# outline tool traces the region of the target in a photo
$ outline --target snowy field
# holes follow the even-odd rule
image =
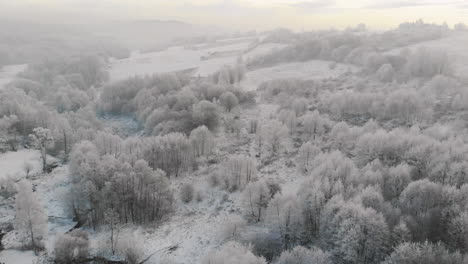
[[[115,81],[120,80],[137,75],[143,75],[168,72],[181,71],[190,69],[194,69],[194,75],[206,76],[217,71],[223,65],[235,63],[236,59],[248,46],[250,42],[243,42],[234,44],[222,45],[210,48],[191,49],[182,47],[172,47],[160,52],[143,53],[135,52],[130,57],[125,59],[112,61],[109,69],[110,75],[110,81]],[[201,59],[204,57],[208,59]]]
[[[9,250],[3,250],[5,251],[0,251],[0,262],[4,262],[6,264],[34,264],[34,263],[37,259],[33,251],[29,251]]]

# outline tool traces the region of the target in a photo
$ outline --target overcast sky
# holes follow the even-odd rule
[[[33,21],[40,20],[50,22],[80,22],[93,21],[97,19],[110,20],[145,20],[149,19],[166,20],[175,20],[204,25],[216,25],[229,28],[242,29],[268,29],[280,26],[296,29],[339,28],[365,23],[372,28],[378,29],[392,27],[406,21],[414,21],[420,18],[427,22],[432,22],[453,24],[460,22],[468,23],[468,0],[331,0],[0,0],[0,17],[10,19],[19,19]]]

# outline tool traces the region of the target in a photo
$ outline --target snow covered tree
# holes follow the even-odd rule
[[[111,155],[117,158],[122,152],[123,144],[123,142],[121,138],[117,135],[111,134],[113,133],[99,131],[96,135],[95,140],[94,138],[94,143],[96,147],[102,156],[107,155]]]
[[[346,202],[338,198],[329,202],[323,212],[321,236],[332,248],[332,254],[337,257],[338,262],[361,264],[359,263],[377,263],[385,258],[388,252],[388,247],[389,231],[384,217],[373,209],[369,208],[365,208],[360,205],[353,202]]]
[[[42,170],[43,172],[47,172],[47,156],[48,152],[47,152],[54,144],[54,139],[51,130],[50,130],[46,128],[38,127],[33,129],[33,133],[29,136],[33,145],[40,150],[41,157],[42,163]]]
[[[275,233],[280,235],[282,243],[284,249],[289,249],[299,241],[304,230],[301,207],[295,194],[289,193],[291,194],[281,194],[277,195],[269,202],[265,217],[266,225]]]
[[[450,224],[449,232],[450,236],[450,240],[449,244],[454,248],[459,250],[464,253],[468,253],[468,212],[462,212],[461,214],[453,219]]]
[[[345,192],[346,188],[350,187],[352,180],[356,178],[358,171],[354,162],[339,151],[332,151],[334,152],[320,154],[315,158],[312,165],[313,169],[309,173],[310,177],[315,180],[317,184],[320,184],[321,191],[323,192],[327,200],[337,194]]]
[[[214,136],[209,130],[206,126],[201,126],[191,131],[189,139],[192,146],[192,149],[197,157],[210,155],[213,151],[215,145],[215,141]]]
[[[44,208],[41,203],[39,197],[33,192],[31,182],[24,180],[18,183],[18,192],[16,196],[15,206],[16,212],[14,223],[14,227],[19,233],[21,241],[26,248],[31,248],[36,252],[44,247],[44,242],[47,232],[47,215]]]
[[[288,128],[290,133],[294,133],[296,131],[297,125],[297,120],[296,115],[294,111],[284,109],[280,111],[278,115],[278,119]]]
[[[312,168],[312,163],[316,156],[321,153],[321,149],[320,148],[309,141],[305,143],[300,147],[298,155],[298,162],[300,170],[305,173],[311,170]]]
[[[448,209],[450,205],[450,201],[447,201],[446,190],[442,185],[425,180],[422,180],[411,182],[400,195],[399,203],[403,213],[408,215],[408,219],[407,223],[409,228],[415,241],[423,241],[427,240],[432,241],[439,241],[446,233],[449,222],[444,218],[443,209]]]
[[[213,251],[209,252],[206,256],[202,258],[200,264],[240,264],[238,263],[247,264],[267,264],[266,260],[262,257],[258,257],[253,254],[248,248],[239,243],[235,242],[229,242],[224,245],[217,251]]]
[[[415,77],[432,77],[440,74],[445,75],[449,75],[453,73],[453,67],[452,62],[448,56],[447,52],[440,50],[433,49],[429,49],[425,47],[421,47],[409,56],[407,64],[408,71]]]
[[[398,200],[400,195],[406,187],[411,181],[411,167],[406,164],[399,164],[398,166],[389,168],[387,173],[384,173],[384,180],[382,190],[384,197],[388,200]]]
[[[88,236],[86,232],[81,230],[74,230],[69,233],[59,235],[55,242],[54,247],[54,260],[58,263],[73,263],[82,261],[88,258],[89,254],[89,241]]]
[[[18,126],[20,122],[19,118],[15,115],[11,115],[9,116],[5,116],[2,118],[0,118],[0,143],[3,143],[9,146],[11,151],[16,151],[18,146],[19,140],[19,135]]]
[[[264,211],[266,210],[268,204],[272,197],[270,191],[266,182],[262,180],[258,181],[249,183],[245,188],[242,194],[242,199],[246,216],[249,219],[254,222],[258,222],[262,220],[264,215]]]
[[[395,71],[392,65],[390,64],[383,64],[378,70],[376,74],[378,79],[383,82],[391,82],[393,79],[395,75]]]
[[[118,244],[119,234],[121,227],[118,214],[114,209],[110,208],[105,211],[104,216],[104,221],[108,224],[110,231],[110,236],[109,241],[111,248],[112,253],[114,256],[115,252],[116,246]]]
[[[192,115],[193,119],[195,125],[198,126],[204,125],[212,131],[218,126],[220,117],[220,112],[217,105],[208,101],[204,100],[199,102],[193,106],[193,111]]]
[[[315,140],[317,136],[318,137],[319,137],[325,133],[327,124],[328,122],[324,118],[320,116],[319,112],[317,110],[311,113],[308,113],[302,117],[303,131],[306,137],[306,139],[311,140]]]
[[[238,98],[231,92],[227,91],[222,94],[219,99],[220,100],[220,104],[225,108],[227,112],[231,112],[231,110],[235,108],[239,103]]]
[[[307,264],[305,263],[312,264],[332,264],[331,253],[325,252],[318,248],[313,248],[309,249],[302,246],[298,246],[289,251],[284,251],[280,256],[274,263],[277,264]]]
[[[452,253],[447,249],[440,243],[436,244],[432,244],[428,242],[418,243],[412,243],[408,242],[399,245],[395,250],[382,264],[445,264],[467,263],[464,260],[463,255],[456,251]]]
[[[267,122],[264,126],[262,126],[260,130],[262,142],[265,142],[265,146],[268,148],[273,155],[277,155],[280,150],[289,137],[289,129],[284,125],[280,122],[276,120],[272,120]]]
[[[63,147],[63,153],[66,159],[66,157],[69,153],[72,148],[73,140],[73,131],[68,119],[62,116],[59,116],[54,123],[55,127],[54,126],[55,141],[56,143],[60,143]]]
[[[301,216],[303,221],[304,231],[302,235],[302,241],[314,241],[319,235],[321,224],[321,216],[326,202],[324,193],[322,192],[320,183],[312,179],[305,179],[301,184],[298,193],[298,199],[301,209]]]
[[[188,203],[192,201],[194,196],[194,192],[195,192],[194,188],[192,184],[187,183],[183,185],[180,190],[180,196],[181,200],[185,203]]]
[[[255,179],[257,171],[256,164],[255,160],[250,157],[242,155],[237,155],[230,157],[227,161],[222,164],[221,171],[224,177],[224,187],[230,191],[243,190],[247,184]]]
[[[293,101],[292,106],[292,108],[295,113],[297,117],[300,117],[306,113],[308,109],[308,103],[307,99],[303,98],[297,98]]]

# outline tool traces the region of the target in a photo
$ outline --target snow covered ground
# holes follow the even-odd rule
[[[1,89],[7,84],[12,81],[12,80],[17,74],[25,69],[27,65],[21,64],[23,65],[12,65],[4,66],[2,69],[0,66],[0,89]]]
[[[120,80],[137,75],[144,75],[158,73],[180,71],[190,69],[196,69],[194,75],[206,76],[218,70],[223,65],[235,63],[238,56],[241,55],[243,50],[247,49],[249,43],[247,39],[245,42],[223,45],[218,45],[214,47],[194,49],[191,49],[178,46],[169,48],[166,50],[158,52],[144,53],[134,52],[130,57],[125,59],[112,61],[109,69],[110,75],[110,81]]]
[[[52,173],[45,175],[41,173],[40,153],[36,150],[23,149],[16,152],[11,152],[0,154],[0,179],[10,176],[16,179],[20,179],[26,176],[22,165],[27,162],[31,164],[33,168],[30,174],[30,179],[35,187],[37,193],[47,212],[49,221],[48,228],[48,238],[46,247],[49,253],[52,253],[56,235],[61,234],[67,231],[76,224],[71,219],[66,206],[65,195],[68,191],[69,186],[68,167],[64,166],[56,168]],[[32,251],[21,251],[11,248],[15,246],[14,239],[8,234],[3,238],[3,243],[8,250],[0,251],[0,262],[4,262],[7,264],[32,264],[36,258]],[[2,200],[0,207],[0,222],[12,222],[14,218],[14,210],[12,210],[13,204],[9,201]],[[51,156],[48,160],[54,160]]]
[[[10,249],[11,250],[8,250],[0,251],[0,262],[2,262],[6,264],[33,264],[37,258],[33,251],[22,251]]]

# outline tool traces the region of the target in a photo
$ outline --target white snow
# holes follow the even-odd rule
[[[6,264],[33,264],[37,258],[33,251],[22,251],[10,249],[11,250],[8,250],[0,251],[0,262],[2,262]]]
[[[217,71],[221,66],[235,63],[237,58],[248,46],[249,42],[244,42],[225,45],[218,43],[212,47],[195,49],[191,49],[178,46],[169,48],[166,50],[158,52],[144,53],[135,52],[128,58],[120,60],[115,60],[111,62],[109,70],[110,76],[110,81],[120,80],[137,75],[145,75],[157,73],[180,71],[191,69],[196,69],[194,75],[206,76]]]
[[[44,205],[48,215],[48,229],[49,229],[46,247],[49,253],[52,253],[57,234],[62,234],[70,230],[76,223],[72,219],[72,217],[66,205],[66,198],[70,191],[70,179],[68,171],[68,166],[63,166],[57,168],[49,174],[40,176],[38,180],[33,183],[37,183],[36,192],[40,197],[41,201]]]
[[[17,180],[26,176],[23,170],[23,163],[28,162],[33,165],[33,169],[30,173],[30,179],[35,187],[37,193],[47,212],[49,221],[48,226],[49,231],[46,247],[49,253],[53,251],[53,245],[56,235],[66,232],[75,225],[66,207],[66,202],[64,198],[70,187],[68,173],[68,166],[59,167],[49,174],[41,174],[41,167],[40,154],[38,150],[32,150],[24,149],[16,152],[8,152],[0,155],[0,179],[10,176]],[[18,251],[11,249],[9,250],[0,252],[0,263],[2,259],[2,254],[10,259],[17,258],[24,262],[10,262],[6,261],[6,263],[32,263],[28,251]],[[11,207],[11,201],[4,201],[0,206],[0,221],[12,221],[14,216],[14,211]],[[7,235],[4,239],[5,245],[10,248],[17,246],[14,241],[9,241]],[[55,159],[53,157],[49,157],[50,161]]]

